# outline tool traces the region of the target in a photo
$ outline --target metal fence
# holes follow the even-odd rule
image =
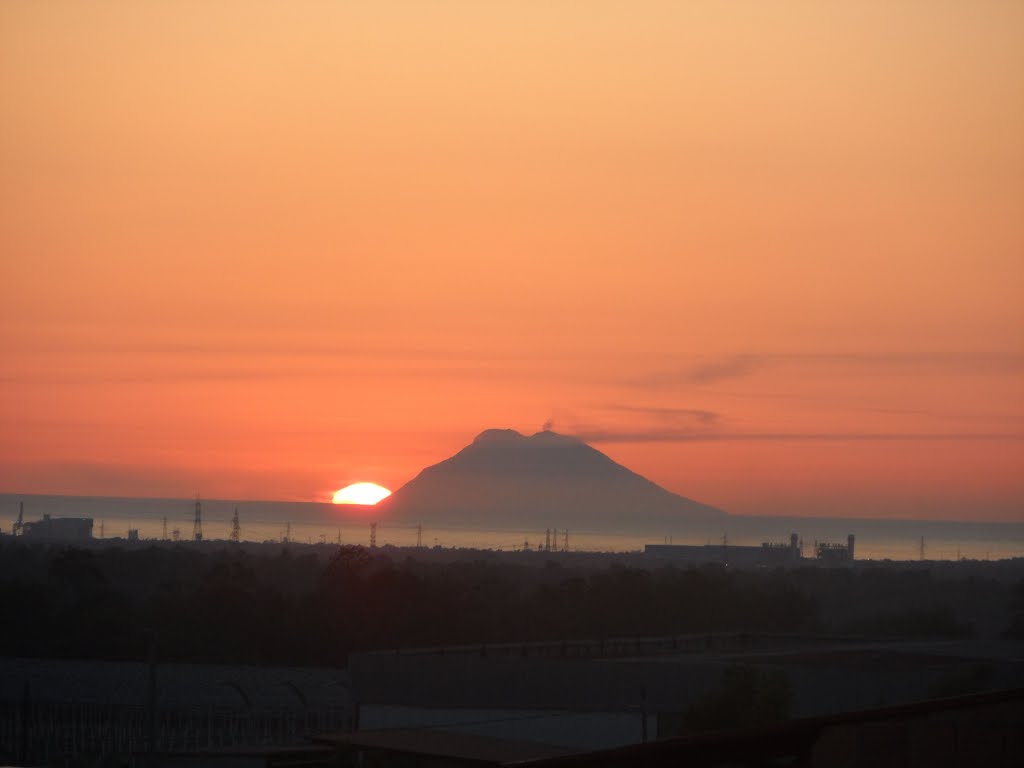
[[[308,736],[314,733],[345,731],[351,728],[350,712],[344,707],[311,708],[304,711],[282,710],[251,713],[212,708],[184,710],[159,709],[151,713],[145,706],[60,703],[27,701],[0,703],[0,763],[28,765],[81,762],[83,758],[96,758],[104,756],[128,756],[144,752],[183,752],[245,746],[284,746],[308,743]]]

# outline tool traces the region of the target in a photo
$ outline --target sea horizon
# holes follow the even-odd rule
[[[631,552],[641,550],[645,544],[713,544],[756,545],[766,541],[784,543],[793,532],[801,538],[806,556],[818,541],[845,543],[847,535],[855,535],[858,559],[919,560],[923,542],[925,560],[1004,559],[1024,556],[1024,522],[973,520],[900,519],[864,517],[826,517],[799,515],[726,515],[720,520],[666,524],[624,520],[614,525],[562,523],[554,519],[550,530],[488,520],[475,525],[460,521],[437,520],[422,523],[373,515],[373,507],[357,507],[320,502],[255,499],[221,499],[200,497],[204,539],[228,541],[235,509],[239,509],[241,541],[272,542],[370,544],[370,527],[375,524],[375,540],[379,546],[435,546],[503,550],[535,548],[544,541],[546,530],[557,531],[560,548],[568,527],[569,549],[581,551]],[[137,530],[140,540],[172,539],[176,529],[181,541],[192,539],[195,498],[98,496],[0,493],[0,532],[10,533],[23,503],[25,522],[41,519],[43,515],[93,518],[93,538],[126,539],[129,529]]]

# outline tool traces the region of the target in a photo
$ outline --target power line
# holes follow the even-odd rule
[[[197,494],[195,504],[195,508],[193,528],[193,540],[197,542],[201,542],[203,538],[201,516],[201,503],[199,495]]]

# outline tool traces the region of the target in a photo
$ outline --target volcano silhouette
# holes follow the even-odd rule
[[[507,525],[614,526],[706,522],[723,517],[725,512],[670,492],[621,465],[579,439],[545,430],[528,437],[509,429],[489,429],[477,436],[474,441],[450,458],[426,468],[377,506],[390,517],[416,522]]]

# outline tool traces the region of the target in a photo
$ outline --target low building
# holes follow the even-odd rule
[[[1024,670],[1012,655],[979,655],[980,649],[964,643],[900,641],[875,642],[836,636],[726,633],[710,635],[621,638],[590,641],[512,644],[396,650],[353,654],[350,658],[355,733],[344,737],[349,749],[364,752],[451,750],[499,747],[521,756],[525,752],[602,750],[670,738],[682,733],[689,711],[722,691],[729,672],[744,667],[782,684],[790,717],[807,718],[920,701],[965,683],[975,690],[1024,685]],[[438,743],[422,741],[425,731]]]
[[[24,523],[22,527],[22,536],[42,540],[69,541],[86,541],[93,538],[93,518],[53,518],[46,513],[41,520]]]
[[[500,766],[572,754],[572,750],[549,745],[427,728],[394,728],[381,730],[352,732],[313,737],[315,742],[335,747],[342,765],[395,766],[412,766],[429,765],[450,768],[482,768],[486,766]]]
[[[354,654],[350,661],[357,730],[376,733],[396,729],[427,730],[463,736],[539,745],[574,751],[615,747],[657,738],[661,713],[683,711],[693,698],[716,687],[721,670],[695,665],[664,665],[652,660],[646,664],[609,659],[580,659],[528,656],[489,647],[484,655],[460,653],[457,648],[407,654],[376,653]]]
[[[800,562],[802,558],[798,534],[792,533],[788,542],[764,542],[759,546],[720,544],[692,545],[660,544],[649,544],[645,546],[644,553],[650,556],[682,563],[698,564],[715,563],[738,567],[777,567]]]
[[[518,768],[631,768],[639,765],[651,768],[686,766],[693,768],[757,768],[768,765],[797,765],[812,768],[840,766],[904,766],[912,768],[995,766],[1018,766],[1024,763],[1024,689],[1017,688],[795,720],[771,726],[704,733],[607,750],[519,762]]]

